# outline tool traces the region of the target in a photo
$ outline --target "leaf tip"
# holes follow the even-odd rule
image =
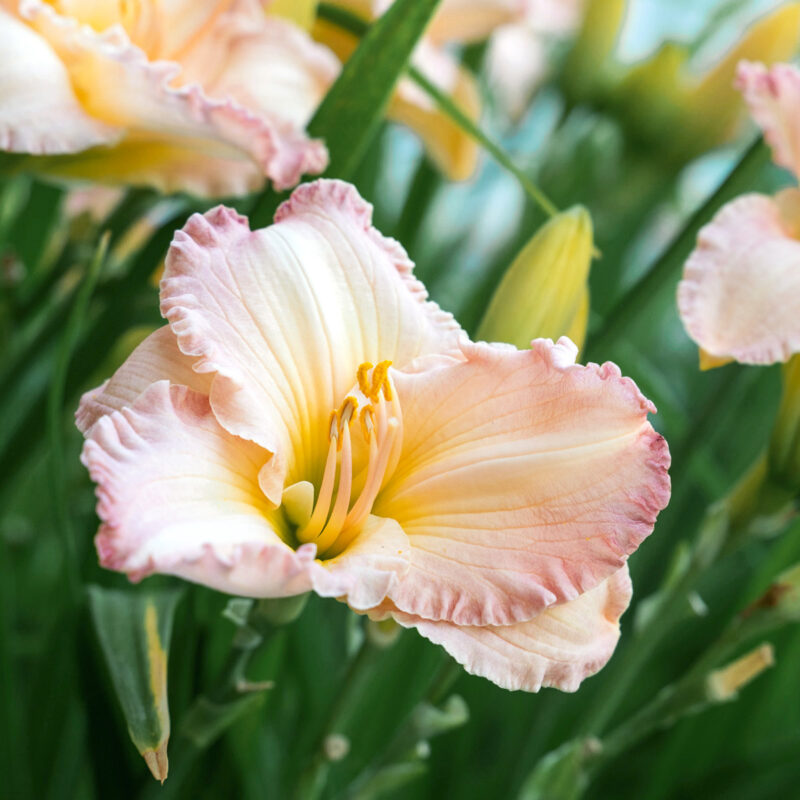
[[[142,752],[145,761],[154,778],[159,781],[162,785],[166,779],[168,774],[167,739],[153,749],[149,749]]]

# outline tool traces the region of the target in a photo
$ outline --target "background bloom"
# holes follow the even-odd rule
[[[742,196],[724,206],[707,226],[700,231],[697,246],[686,262],[683,279],[678,288],[678,306],[686,331],[700,346],[701,367],[713,367],[735,359],[742,363],[765,364],[788,360],[792,354],[800,351],[800,190],[787,189],[772,197],[755,193]],[[744,62],[739,67],[738,82],[753,115],[771,146],[776,162],[798,174],[796,151],[800,130],[800,71],[789,65],[777,65],[769,69],[760,64]]]
[[[339,67],[333,55],[291,22],[266,14],[259,0],[203,0],[165,4],[149,0],[126,4],[65,0],[49,4],[36,0],[7,1],[0,9],[0,75],[2,82],[0,113],[0,149],[40,156],[34,167],[63,177],[151,185],[164,191],[182,190],[201,195],[242,194],[262,186],[266,177],[279,189],[295,185],[303,173],[320,173],[328,161],[323,144],[308,139],[303,129]]]

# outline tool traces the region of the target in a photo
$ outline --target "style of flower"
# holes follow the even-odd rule
[[[469,670],[510,689],[536,690],[543,685],[572,690],[607,661],[619,636],[618,621],[631,595],[626,559],[649,533],[669,497],[668,448],[646,419],[653,406],[613,364],[575,365],[576,347],[567,339],[534,341],[529,350],[470,341],[452,317],[429,300],[401,246],[371,227],[371,208],[348,183],[323,180],[297,188],[266,229],[251,231],[245,218],[224,206],[190,218],[171,244],[161,288],[161,311],[169,323],[145,340],[107,383],[83,396],[76,422],[87,437],[82,458],[97,486],[101,526],[96,542],[102,564],[138,579],[155,572],[176,575],[226,592],[257,597],[285,597],[312,590],[377,619],[391,617],[443,646]]]
[[[30,166],[38,171],[62,177],[113,183],[150,185],[164,191],[182,191],[211,196],[241,194],[261,188],[267,178],[280,190],[295,185],[304,173],[321,173],[328,160],[323,143],[309,139],[303,128],[340,68],[335,56],[292,23],[266,14],[262,0],[136,0],[129,2],[82,0],[0,0],[0,150],[37,156]]]
[[[800,350],[800,189],[789,188],[772,197],[754,193],[742,196],[725,205],[699,234],[697,245],[685,265],[683,279],[678,288],[678,308],[687,333],[700,347],[701,368],[714,367],[732,360],[749,364],[766,364],[786,361]],[[785,63],[768,68],[758,63],[741,62],[738,73],[738,84],[754,118],[772,149],[774,161],[800,177],[800,71]]]

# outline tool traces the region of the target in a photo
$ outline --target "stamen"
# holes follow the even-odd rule
[[[324,552],[336,541],[348,512],[352,488],[352,449],[349,425],[343,428],[342,443],[342,452],[339,485],[333,509],[326,525],[316,540],[319,554]]]
[[[338,432],[340,436],[344,428],[349,426],[354,417],[355,412],[358,407],[358,401],[353,396],[347,396],[336,413],[334,412],[337,420]],[[338,442],[338,449],[342,450],[342,439],[340,438]]]
[[[306,525],[298,529],[297,534],[298,539],[303,542],[309,542],[314,540],[322,529],[328,515],[335,479],[337,461],[338,439],[337,417],[336,412],[332,412],[329,431],[330,444],[319,493],[310,518]]]
[[[396,419],[392,418],[387,421],[387,436],[377,449],[377,458],[375,458],[371,447],[368,472],[365,484],[356,502],[344,521],[341,532],[336,541],[336,547],[337,553],[342,551],[358,534],[361,526],[368,516],[381,487],[393,448],[394,441],[399,429],[399,424]]]
[[[363,407],[359,415],[359,419],[361,427],[362,434],[366,442],[370,442],[375,426],[375,412],[373,407],[368,405]]]
[[[402,417],[399,403],[389,372],[391,361],[386,360],[374,366],[368,362],[361,363],[356,374],[360,392],[368,402],[360,409],[358,400],[352,395],[346,397],[339,408],[330,415],[329,424],[330,445],[317,500],[307,523],[298,530],[297,535],[302,542],[316,542],[318,556],[333,557],[342,552],[358,535],[370,512],[388,472],[395,468],[402,445]],[[357,419],[368,451],[363,488],[350,509],[353,485],[353,448],[350,430]],[[339,451],[342,461],[337,464]],[[338,488],[336,481],[338,467]]]
[[[369,396],[374,402],[378,401],[381,390],[387,382],[388,370],[392,363],[391,361],[387,360],[378,363],[375,367],[372,374],[372,381],[371,392]]]

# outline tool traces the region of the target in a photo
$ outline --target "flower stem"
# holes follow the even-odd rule
[[[374,662],[380,650],[365,636],[355,656],[351,659],[335,699],[328,713],[317,741],[310,765],[300,776],[294,794],[296,800],[316,800],[322,793],[330,764],[325,752],[325,743],[329,736],[339,732],[353,699]]]

